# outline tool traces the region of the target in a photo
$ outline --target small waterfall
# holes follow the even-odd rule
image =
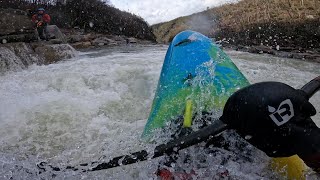
[[[53,63],[64,59],[68,59],[73,58],[77,56],[77,51],[68,44],[57,44],[53,45],[40,43],[35,43],[31,44],[25,43],[11,43],[9,44],[0,45],[0,75],[1,75],[8,71],[19,71],[26,68],[31,65],[34,64],[40,65]]]
[[[2,74],[7,71],[18,71],[26,68],[30,65],[36,63],[40,63],[44,60],[43,59],[33,52],[32,48],[28,45],[24,43],[16,43],[8,45],[0,46],[0,73]]]

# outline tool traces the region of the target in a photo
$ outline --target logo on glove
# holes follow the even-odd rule
[[[277,110],[276,108],[275,108],[271,106],[268,106],[268,109],[271,114],[269,115],[273,121],[274,121],[277,126],[280,126],[286,123],[293,117],[294,117],[294,112],[293,105],[290,99],[284,100],[286,101],[281,102]]]

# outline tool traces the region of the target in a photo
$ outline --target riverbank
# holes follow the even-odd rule
[[[31,43],[18,42],[14,43],[0,44],[0,76],[6,72],[11,71],[19,71],[25,69],[34,64],[39,65],[46,65],[58,62],[59,61],[76,57],[78,52],[72,47],[68,44],[50,44],[46,42],[35,42]]]
[[[122,35],[118,35],[106,34],[91,32],[84,32],[83,30],[79,29],[62,29],[61,31],[65,34],[67,42],[73,47],[78,50],[85,49],[90,49],[106,47],[115,46],[119,46],[127,44],[155,44],[155,42],[153,41],[135,38],[136,37],[130,37]]]
[[[320,49],[309,49],[290,47],[281,47],[279,46],[275,48],[270,47],[261,45],[260,46],[256,46],[230,45],[225,45],[225,44],[221,46],[226,49],[239,51],[252,53],[255,54],[269,54],[277,57],[284,58],[290,58],[297,59],[305,61],[320,63]]]
[[[143,40],[132,37],[128,37],[121,35],[110,35],[95,33],[85,33],[80,30],[61,30],[66,34],[67,42],[77,50],[90,49],[102,48],[106,48],[114,46],[119,46],[128,44],[147,45],[163,44],[168,45],[168,43],[157,43],[153,41]],[[320,49],[310,48],[295,47],[287,46],[289,47],[279,46],[274,46],[276,47],[261,45],[248,45],[246,46],[241,44],[237,45],[231,44],[229,42],[219,41],[217,43],[221,44],[223,48],[233,50],[252,53],[255,54],[269,54],[277,57],[299,59],[305,61],[320,63]]]
[[[144,26],[137,30],[142,33],[136,33],[135,36],[129,36],[123,35],[131,33],[122,33],[109,31],[103,32],[95,32],[94,30],[86,29],[82,29],[78,26],[61,29],[55,25],[49,25],[46,27],[47,31],[47,41],[40,41],[38,34],[34,28],[34,25],[28,16],[27,12],[19,9],[5,8],[7,9],[0,8],[0,23],[0,36],[0,74],[3,74],[8,71],[19,71],[28,68],[31,64],[46,65],[58,62],[59,61],[77,57],[77,50],[84,49],[90,49],[124,45],[125,44],[148,44],[153,43],[154,40],[148,36],[149,31],[143,36],[142,30]]]
[[[320,50],[320,4],[315,1],[285,0],[271,0],[267,1],[245,0],[207,9],[205,11],[182,17],[166,22],[153,25],[152,28],[158,42],[163,43],[170,43],[176,34],[184,30],[191,30],[199,32],[220,42],[224,46],[236,50],[254,53],[266,53],[281,57],[293,58],[317,62],[319,62]]]

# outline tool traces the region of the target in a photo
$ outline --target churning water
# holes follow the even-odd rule
[[[157,179],[155,173],[164,157],[117,168],[88,173],[64,169],[69,165],[81,168],[78,164],[96,161],[105,161],[113,157],[143,149],[152,149],[153,145],[147,144],[141,141],[140,137],[150,109],[167,46],[129,46],[82,52],[78,58],[46,66],[33,66],[26,70],[8,73],[0,77],[0,179],[129,179]],[[188,152],[192,157],[187,165],[178,158],[177,165],[189,171],[194,170],[197,178],[203,179],[207,177],[220,178],[227,172],[229,179],[268,179],[277,177],[268,168],[268,156],[249,145],[242,150],[226,151],[219,149],[210,154],[200,147],[191,148],[180,152],[181,156]],[[284,82],[296,88],[301,87],[310,80],[320,74],[320,64],[253,54],[231,51],[228,53],[251,83],[266,81],[277,81]],[[35,166],[42,161],[54,166],[60,167],[61,171],[53,171],[48,165],[45,172]],[[310,100],[320,112],[320,92]],[[319,111],[313,119],[320,125],[320,116]],[[196,160],[207,158],[207,162],[204,166]],[[229,143],[236,143],[237,138],[233,137]]]

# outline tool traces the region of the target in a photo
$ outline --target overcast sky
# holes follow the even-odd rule
[[[230,2],[234,2],[237,0],[109,0],[116,8],[130,12],[140,16],[146,20],[151,25],[156,23],[168,21],[176,18],[182,16],[188,15],[205,10],[207,7],[211,7],[219,5],[223,3]]]

